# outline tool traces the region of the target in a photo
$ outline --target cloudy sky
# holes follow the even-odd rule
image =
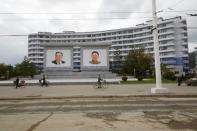
[[[0,0],[0,63],[12,64],[13,65],[22,61],[27,54],[27,35],[31,33],[42,32],[51,32],[74,31],[84,32],[87,31],[95,31],[113,29],[135,26],[137,24],[139,24],[151,19],[151,4],[151,0]],[[197,0],[157,0],[157,10],[162,10],[162,12],[158,13],[158,17],[160,16],[166,18],[177,16],[181,16],[187,19],[188,27],[196,27],[196,28],[189,28],[188,32],[189,38],[189,50],[192,51],[193,47],[197,46],[197,16],[196,17],[192,17],[186,14],[197,14]],[[23,36],[8,36],[10,35],[25,35]]]

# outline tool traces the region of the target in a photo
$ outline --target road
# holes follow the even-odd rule
[[[160,131],[167,130],[165,131],[177,130],[192,131],[197,130],[197,98],[178,98],[156,97],[112,97],[100,98],[102,97],[94,98],[80,98],[73,98],[51,99],[31,99],[25,100],[21,99],[17,100],[0,100],[0,129],[4,131],[13,131],[13,129],[16,131],[52,131],[56,130],[60,131],[69,130],[78,130],[82,131],[93,130],[108,130],[106,131],[115,130],[129,130],[147,130],[145,131],[154,130]]]

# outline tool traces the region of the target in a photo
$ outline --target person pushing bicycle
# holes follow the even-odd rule
[[[101,87],[102,82],[101,84],[102,79],[99,73],[98,78],[98,82],[97,80],[98,84],[98,88],[102,88]]]

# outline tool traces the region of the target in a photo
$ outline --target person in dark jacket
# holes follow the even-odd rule
[[[45,75],[43,75],[42,84],[41,86],[43,87],[45,84],[46,88],[48,84],[47,84],[46,80]]]
[[[97,83],[98,81],[98,88],[101,88],[101,83],[102,79],[100,75],[99,73],[98,79]]]
[[[19,77],[17,77],[15,82],[16,90],[19,86]]]
[[[183,79],[182,75],[181,77],[180,75],[177,79],[178,86],[181,86]]]

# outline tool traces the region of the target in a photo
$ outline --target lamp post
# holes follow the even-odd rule
[[[154,44],[154,48],[155,64],[155,71],[156,77],[155,75],[156,79],[156,87],[152,88],[151,89],[151,93],[155,94],[158,93],[168,93],[168,89],[167,88],[163,88],[162,86],[161,79],[161,67],[159,53],[159,44],[158,35],[157,20],[156,4],[156,0],[152,0],[152,5],[153,21],[153,30]]]

